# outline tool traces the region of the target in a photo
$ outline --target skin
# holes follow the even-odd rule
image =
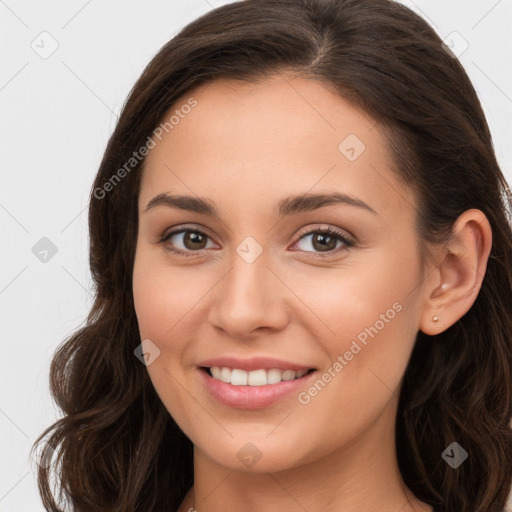
[[[196,88],[177,102],[173,110],[193,96],[199,103],[148,153],[139,198],[139,230],[133,277],[133,291],[141,339],[150,339],[161,352],[147,368],[155,389],[168,411],[194,444],[194,484],[178,511],[342,511],[347,512],[433,510],[407,490],[398,470],[394,441],[395,418],[401,381],[419,329],[432,336],[451,326],[471,308],[480,288],[491,246],[491,227],[481,210],[466,210],[455,223],[455,235],[446,246],[430,247],[430,270],[422,276],[414,226],[416,199],[397,179],[380,125],[317,81],[279,74],[256,85],[220,80]],[[197,364],[201,359],[229,355],[245,358],[260,355],[282,358],[326,372],[366,327],[372,326],[396,302],[403,307],[308,404],[299,403],[296,394],[265,409],[241,410],[218,403],[207,391],[199,378]],[[276,220],[272,213],[274,205],[287,195],[336,191],[354,196],[371,206],[378,213],[339,203]],[[209,199],[219,209],[220,218],[160,205],[145,211],[148,202],[160,193],[191,195]],[[314,229],[330,226],[356,242],[351,248],[338,241],[323,250]],[[200,250],[181,233],[158,245],[159,237],[186,222],[188,231],[199,229],[208,235]],[[352,162],[337,147],[351,133],[365,143],[365,150]],[[250,235],[264,251],[249,264],[235,250]],[[236,454],[250,441],[262,456],[250,469]],[[190,252],[190,257],[171,253],[167,246]],[[311,233],[299,241],[301,228]]]

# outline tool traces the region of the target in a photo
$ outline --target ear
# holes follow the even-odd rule
[[[419,329],[426,334],[431,335],[439,334],[459,320],[471,308],[477,297],[483,281],[492,244],[492,230],[487,218],[483,212],[477,209],[471,209],[462,213],[455,222],[453,228],[453,235],[441,250],[438,267],[429,275],[426,302],[422,314]],[[433,320],[437,316],[437,321]]]

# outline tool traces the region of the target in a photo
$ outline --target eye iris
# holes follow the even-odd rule
[[[191,231],[186,231],[184,237],[184,245],[189,249],[200,249],[204,248],[204,242],[206,241],[206,237],[203,236],[199,233]],[[188,242],[192,244],[192,246],[188,246]],[[196,245],[193,244],[200,244],[200,248]]]
[[[318,233],[313,235],[313,245],[316,250],[324,251],[326,250],[335,249],[337,240],[336,238],[328,234],[322,233]],[[318,241],[320,245],[317,244]]]

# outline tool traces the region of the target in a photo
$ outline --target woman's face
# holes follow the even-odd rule
[[[165,131],[160,129],[147,158],[139,198],[139,228],[133,280],[135,307],[150,378],[165,407],[203,456],[224,467],[258,472],[282,470],[314,461],[330,454],[349,454],[358,442],[376,450],[385,445],[392,446],[399,387],[418,331],[426,294],[415,237],[415,199],[393,175],[390,155],[378,124],[326,89],[321,82],[290,77],[269,79],[256,86],[220,80],[197,88],[177,102],[164,121],[175,115]]]

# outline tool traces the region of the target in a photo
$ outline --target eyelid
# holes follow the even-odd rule
[[[171,236],[179,233],[185,231],[189,231],[198,232],[204,235],[209,237],[211,239],[215,239],[206,228],[199,224],[185,224],[181,225],[177,225],[164,231],[163,235],[159,235],[159,242]]]
[[[202,235],[215,242],[214,237],[209,234],[208,230],[200,225],[193,225],[186,224],[182,225],[179,225],[165,231],[162,235],[158,236],[158,240],[154,243],[159,244],[163,244],[167,241],[173,236],[189,231],[198,233]],[[186,252],[192,254],[199,254],[210,249],[202,249],[194,251],[184,251],[180,249],[174,249],[176,250],[169,249],[170,251],[174,251],[178,253],[182,253]]]
[[[297,250],[297,252],[302,252],[308,254],[308,258],[321,258],[337,257],[348,251],[352,248],[356,246],[356,241],[353,235],[348,236],[339,228],[328,225],[327,227],[321,226],[304,228],[297,236],[297,240],[293,243],[292,248],[302,240],[307,237],[318,233],[325,234],[329,236],[334,236],[337,240],[342,242],[343,246],[330,251],[323,252],[311,251],[305,251]]]
[[[305,235],[311,234],[314,232],[321,232],[327,230],[340,237],[345,239],[350,242],[355,243],[355,237],[349,232],[340,228],[327,224],[319,225],[313,227],[309,226],[299,231],[297,235],[297,242]]]
[[[300,230],[297,234],[297,241],[301,239],[305,235],[310,234],[316,230],[320,231],[328,229],[337,235],[344,237],[355,243],[355,237],[349,231],[326,224],[321,224],[313,227],[308,226]],[[189,229],[191,231],[197,231],[213,239],[214,237],[208,233],[208,229],[199,224],[184,224],[175,226],[169,231],[164,232],[164,234],[160,236],[160,239],[164,239],[172,234],[176,234],[181,231]]]
[[[345,247],[323,253],[312,251],[296,251],[307,253],[316,257],[327,257],[337,255],[351,248],[356,245],[355,237],[350,233],[345,230],[325,224],[321,226],[309,226],[300,230],[296,237],[295,243],[293,241],[292,247],[306,237],[318,233],[323,233],[327,232],[338,238],[341,242],[345,244]],[[195,224],[193,225],[187,224],[175,226],[171,229],[160,236],[156,243],[163,244],[173,236],[187,231],[196,232],[213,240],[213,238],[202,225]],[[201,249],[194,251],[190,250],[186,251],[174,248],[165,248],[169,251],[178,254],[188,256],[199,255],[210,249]]]

